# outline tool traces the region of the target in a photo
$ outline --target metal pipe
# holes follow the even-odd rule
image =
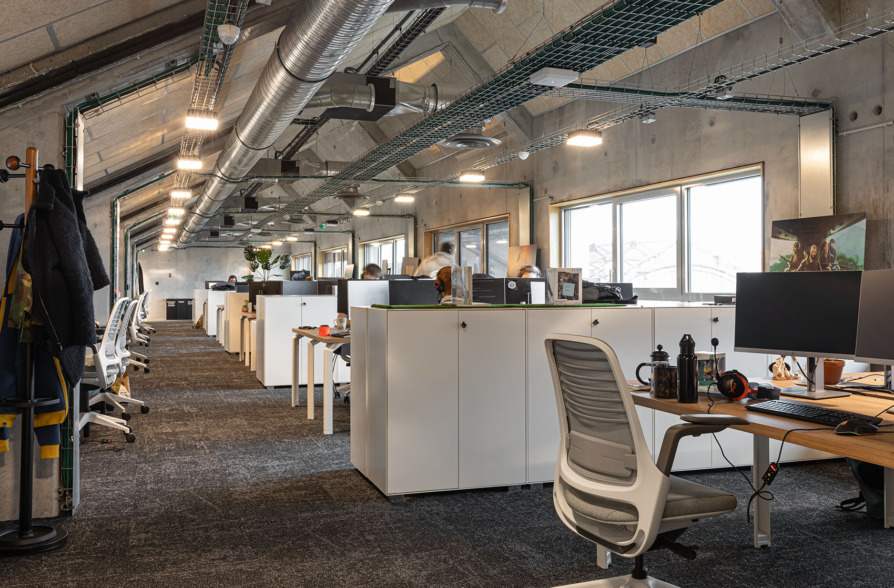
[[[215,175],[207,182],[194,210],[199,214],[191,216],[179,240],[184,244],[207,223],[205,216],[214,213],[234,190],[235,186],[215,176],[221,176],[231,182],[242,178],[281,134],[391,4],[391,0],[358,0],[350,3],[337,0],[309,0],[299,4],[278,40],[277,45],[215,165]]]
[[[501,14],[505,9],[507,4],[507,0],[395,0],[388,9],[387,12],[396,12],[431,9],[435,8],[464,7],[473,7],[490,9],[497,14]]]

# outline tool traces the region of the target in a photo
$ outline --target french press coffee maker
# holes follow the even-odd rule
[[[636,377],[639,382],[650,387],[651,394],[657,398],[676,398],[676,367],[669,364],[669,354],[663,350],[663,346],[659,344],[656,350],[650,354],[650,362],[645,362],[638,365],[636,371]],[[640,373],[641,369],[646,366],[650,366],[652,372],[650,381],[644,380]]]

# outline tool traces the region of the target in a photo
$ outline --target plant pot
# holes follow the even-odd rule
[[[827,359],[824,362],[824,385],[827,386],[835,385],[840,381],[845,363],[843,360]]]

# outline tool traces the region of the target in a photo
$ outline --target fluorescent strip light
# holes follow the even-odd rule
[[[263,249],[272,249],[272,246],[268,244],[265,244],[260,247]]]
[[[159,238],[163,241],[166,241],[173,240],[173,235],[169,235],[165,234],[166,235],[163,235]]]
[[[182,208],[177,207],[173,207],[168,209],[168,214],[171,215],[177,216],[181,216],[185,214],[185,210]]]
[[[589,147],[597,146],[603,144],[602,131],[586,129],[582,129],[570,133],[565,143],[570,146]]]
[[[179,158],[178,161],[178,168],[185,170],[198,170],[202,169],[203,165],[201,159],[183,158]]]
[[[186,128],[188,129],[212,131],[218,128],[219,122],[213,113],[200,110],[191,109],[187,112],[186,119]]]
[[[364,208],[357,208],[353,210],[353,215],[356,217],[366,217],[370,215],[370,211],[368,209]]]
[[[297,242],[298,240],[299,239],[295,236],[288,236],[287,238],[286,236],[286,241],[293,242]]]
[[[485,178],[484,173],[476,170],[466,170],[460,175],[459,180],[460,182],[469,183],[476,183],[484,181]]]
[[[276,240],[271,243],[274,246],[279,246],[283,245],[283,242],[279,240]]]
[[[395,196],[394,200],[397,203],[414,203],[415,199],[414,195],[410,194],[403,194]]]
[[[180,225],[181,221],[179,218],[168,218],[164,220],[164,225],[171,227],[175,227]]]
[[[163,229],[163,233],[166,234],[175,234],[177,230],[176,228],[172,227],[167,227]]]
[[[170,194],[173,199],[187,199],[192,196],[191,192],[187,190],[180,190],[174,189]]]

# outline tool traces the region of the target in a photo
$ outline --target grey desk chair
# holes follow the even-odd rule
[[[653,462],[645,441],[632,398],[615,353],[604,341],[586,337],[552,334],[545,341],[557,401],[561,438],[553,495],[555,508],[561,520],[575,533],[623,557],[634,559],[634,570],[628,575],[575,585],[582,587],[673,587],[646,574],[643,564],[643,553],[652,549],[666,548],[687,559],[695,559],[695,550],[675,542],[685,529],[700,519],[724,514],[736,509],[736,500],[733,495],[670,475],[677,444],[682,437],[718,432],[733,424],[747,424],[746,420],[726,415],[686,415],[680,418],[688,422],[672,426],[665,436],[657,463]]]

